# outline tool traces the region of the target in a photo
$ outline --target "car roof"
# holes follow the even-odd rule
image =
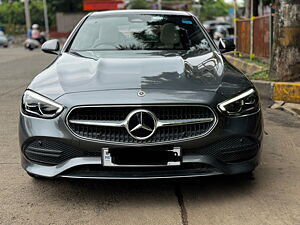
[[[111,10],[109,11],[103,11],[95,12],[91,13],[92,16],[111,15],[131,14],[148,14],[165,15],[172,15],[191,16],[191,14],[189,12],[183,11],[163,10]]]

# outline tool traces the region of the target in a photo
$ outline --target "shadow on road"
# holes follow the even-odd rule
[[[241,193],[251,192],[256,183],[254,178],[245,176],[214,176],[212,177],[206,177],[179,179],[151,180],[92,180],[60,179],[46,180],[48,179],[36,180],[32,180],[32,184],[33,192],[35,189],[42,199],[51,199],[57,201],[70,201],[74,203],[84,201],[90,204],[102,204],[102,208],[111,204],[118,203],[118,201],[126,201],[146,204],[153,201],[153,198],[157,198],[161,204],[171,198],[178,197],[178,191],[181,193],[184,200],[185,195],[201,195],[207,201],[211,200],[207,196],[212,196],[217,195],[223,199],[229,198],[233,198],[235,194],[239,198]]]

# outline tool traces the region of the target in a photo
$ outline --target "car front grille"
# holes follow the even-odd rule
[[[174,142],[190,138],[199,137],[206,135],[212,130],[216,123],[216,117],[213,111],[209,107],[196,105],[166,105],[160,106],[152,105],[146,106],[89,106],[73,108],[67,116],[67,122],[68,126],[75,135],[85,138],[96,140],[102,142],[110,142],[124,144],[146,144],[170,142]],[[144,140],[138,140],[131,136],[128,131],[124,126],[107,126],[108,123],[123,123],[131,112],[136,110],[147,110],[154,114],[158,121],[168,121],[169,125],[160,127],[158,127],[152,136]],[[98,124],[85,124],[86,121],[93,122],[98,122]],[[204,120],[204,122],[197,122],[197,120]]]

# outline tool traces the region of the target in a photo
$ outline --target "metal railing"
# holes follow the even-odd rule
[[[275,16],[271,14],[269,15],[261,16],[257,17],[253,17],[249,19],[237,19],[236,24],[237,22],[237,32],[236,30],[237,36],[236,43],[238,52],[250,55],[252,57],[256,56],[263,58],[270,58],[271,53],[273,36],[272,26],[273,16]],[[250,27],[253,26],[253,29]]]

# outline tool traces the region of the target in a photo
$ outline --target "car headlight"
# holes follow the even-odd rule
[[[36,117],[43,118],[49,118],[47,119],[53,118],[59,115],[63,110],[63,106],[55,102],[32,91],[28,90],[26,90],[23,96],[22,101],[22,110],[24,114]]]
[[[231,99],[225,101],[217,105],[220,110],[228,115],[237,116],[250,114],[254,113],[258,111],[260,107],[259,102],[259,98],[255,90],[251,89]]]

